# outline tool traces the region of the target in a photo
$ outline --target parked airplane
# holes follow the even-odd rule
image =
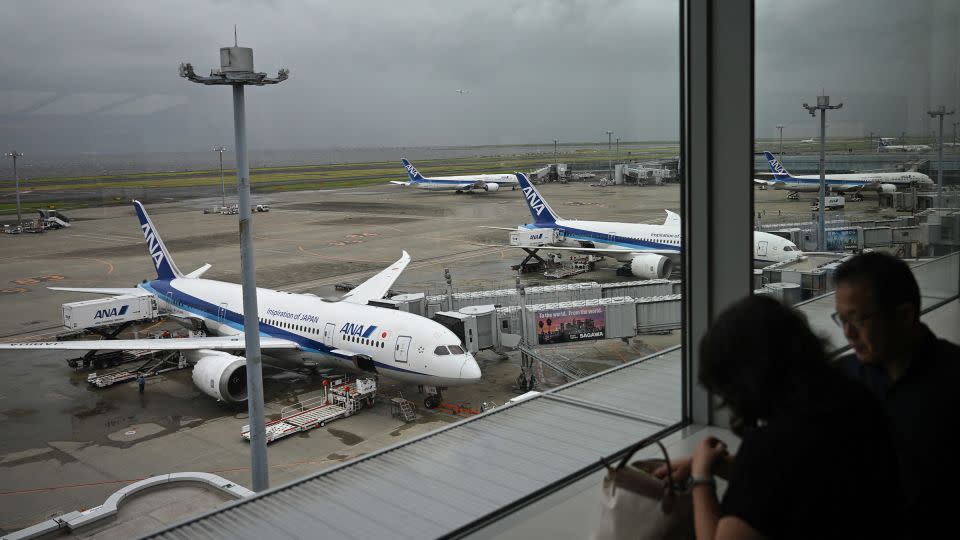
[[[681,250],[681,219],[679,215],[666,209],[667,217],[662,225],[653,224],[568,220],[561,218],[522,173],[516,173],[527,205],[534,222],[520,226],[519,230],[553,229],[559,241],[540,248],[532,248],[528,246],[509,246],[525,249],[532,254],[539,249],[569,251],[588,254],[608,256],[624,264],[634,276],[644,279],[664,278],[669,276]],[[779,236],[764,232],[754,232],[754,261],[769,264],[798,258],[802,253],[795,244]]]
[[[896,192],[898,187],[905,188],[913,184],[924,185],[932,185],[933,181],[926,174],[910,171],[905,172],[886,172],[831,174],[825,178],[826,190],[839,193],[867,191],[890,192]],[[806,175],[794,176],[789,173],[778,159],[772,153],[765,151],[764,154],[773,174],[773,180],[754,179],[755,183],[775,189],[790,191],[788,198],[797,199],[800,192],[819,192],[819,175]]]
[[[404,251],[399,260],[333,302],[308,294],[295,294],[262,288],[257,288],[260,346],[265,353],[278,360],[299,364],[310,362],[322,367],[380,374],[398,380],[437,387],[439,393],[426,397],[426,407],[436,407],[441,401],[441,388],[477,382],[481,376],[480,368],[471,354],[465,351],[459,338],[439,323],[413,314],[367,305],[368,301],[382,299],[411,259]],[[247,399],[245,358],[230,353],[245,350],[242,290],[241,285],[200,278],[210,264],[188,274],[181,273],[142,204],[134,200],[134,205],[149,252],[157,272],[157,279],[143,282],[135,288],[78,288],[50,287],[55,290],[111,295],[155,296],[162,311],[175,318],[191,320],[205,326],[210,336],[178,339],[133,339],[90,341],[32,342],[0,344],[0,349],[81,350],[180,350],[193,365],[193,382],[207,395],[226,402],[241,402]]]
[[[410,180],[407,182],[391,181],[391,183],[405,186],[412,186],[432,190],[454,190],[458,193],[466,191],[477,190],[492,192],[498,191],[502,186],[510,186],[513,190],[517,189],[517,178],[512,174],[488,174],[457,176],[449,176],[426,178],[404,157],[401,161],[407,172]]]
[[[915,145],[893,145],[888,143],[896,139],[890,138],[880,138],[878,141],[878,146],[877,150],[881,152],[884,151],[897,151],[910,152],[929,151],[933,149],[928,145],[921,144]]]

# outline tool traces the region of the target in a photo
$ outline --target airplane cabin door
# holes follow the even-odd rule
[[[396,343],[395,350],[395,361],[406,363],[408,360],[408,352],[412,337],[406,336],[399,336]]]
[[[335,330],[335,326],[334,323],[327,323],[324,328],[322,341],[324,345],[333,346],[333,338]]]
[[[761,257],[766,257],[767,253],[768,241],[758,241],[756,245],[756,256]]]
[[[219,306],[217,316],[218,322],[222,324],[226,324],[226,314],[228,307],[228,303],[221,303]]]

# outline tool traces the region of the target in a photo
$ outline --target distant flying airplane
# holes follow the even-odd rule
[[[334,369],[376,373],[395,379],[439,388],[477,382],[482,375],[478,364],[454,333],[435,321],[409,313],[367,305],[369,301],[382,299],[410,261],[409,255],[404,252],[399,260],[334,301],[307,294],[296,294],[261,288],[257,288],[260,347],[269,356],[295,364],[310,363]],[[227,402],[241,402],[247,399],[245,358],[231,354],[245,349],[242,289],[240,285],[200,278],[210,264],[186,275],[180,272],[141,203],[133,201],[150,256],[157,272],[157,279],[141,283],[135,288],[50,288],[56,290],[119,296],[130,295],[155,297],[164,312],[175,318],[199,322],[212,336],[176,339],[135,339],[88,341],[27,342],[0,344],[0,350],[181,350],[194,365],[192,379],[199,389],[215,399]],[[427,408],[438,406],[440,393],[426,397]]]
[[[469,90],[463,89],[457,89],[456,92],[462,95],[465,94],[469,93]]]
[[[886,151],[899,151],[908,152],[931,151],[931,146],[921,144],[915,145],[892,145],[888,143],[896,139],[890,138],[880,138],[878,141],[878,145],[877,150],[881,152]]]
[[[549,246],[534,248],[527,246],[508,246],[534,252],[542,248],[549,251],[562,250],[587,254],[608,256],[623,263],[636,278],[647,279],[664,278],[670,276],[675,259],[679,259],[681,248],[681,217],[673,211],[665,210],[667,216],[663,224],[624,223],[600,221],[567,220],[560,218],[539,192],[522,173],[516,173],[527,205],[534,222],[510,230],[554,229],[562,240]],[[756,231],[753,233],[754,257],[757,262],[770,263],[796,259],[803,254],[798,247],[787,239],[769,233]]]
[[[518,187],[517,180],[514,174],[484,174],[459,176],[425,177],[404,157],[401,162],[407,171],[409,182],[391,181],[392,184],[414,187],[431,190],[453,190],[459,193],[474,190],[490,192],[498,191],[502,186],[510,186],[513,191]]]
[[[905,188],[913,184],[924,185],[932,185],[933,181],[926,175],[918,172],[874,172],[866,173],[831,174],[825,178],[826,190],[839,193],[867,191],[888,192],[896,192],[898,187]],[[819,192],[819,175],[806,175],[794,176],[789,173],[778,159],[772,153],[765,151],[764,155],[773,174],[773,180],[755,179],[755,183],[775,189],[789,191],[788,198],[798,198],[798,192]]]

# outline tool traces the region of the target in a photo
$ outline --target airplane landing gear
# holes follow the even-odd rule
[[[443,388],[439,387],[426,387],[422,385],[419,388],[421,393],[427,390],[428,394],[424,399],[424,406],[428,409],[433,409],[438,407],[442,403],[443,399],[442,392]]]
[[[798,192],[791,192],[787,197],[788,200],[799,200],[800,197]]]

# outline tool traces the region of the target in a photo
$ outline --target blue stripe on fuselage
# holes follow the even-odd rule
[[[637,239],[614,235],[611,239],[611,235],[594,231],[590,231],[556,224],[552,224],[549,228],[559,229],[563,232],[565,239],[594,242],[600,242],[606,244],[630,249],[647,250],[653,249],[674,251],[680,253],[679,247],[675,245]],[[535,224],[526,224],[525,227],[529,229],[544,228]]]
[[[179,309],[189,312],[214,322],[226,324],[235,329],[243,332],[243,315],[237,312],[225,310],[222,320],[218,313],[221,307],[173,288],[169,280],[154,280],[140,285],[146,290]],[[280,338],[296,343],[302,351],[317,353],[340,359],[349,359],[349,357],[333,354],[333,348],[325,345],[321,342],[314,340],[279,327],[260,322],[259,327],[260,332],[272,337]],[[395,371],[414,374],[428,377],[432,375],[374,361],[375,366]],[[370,332],[377,326],[372,326]]]

